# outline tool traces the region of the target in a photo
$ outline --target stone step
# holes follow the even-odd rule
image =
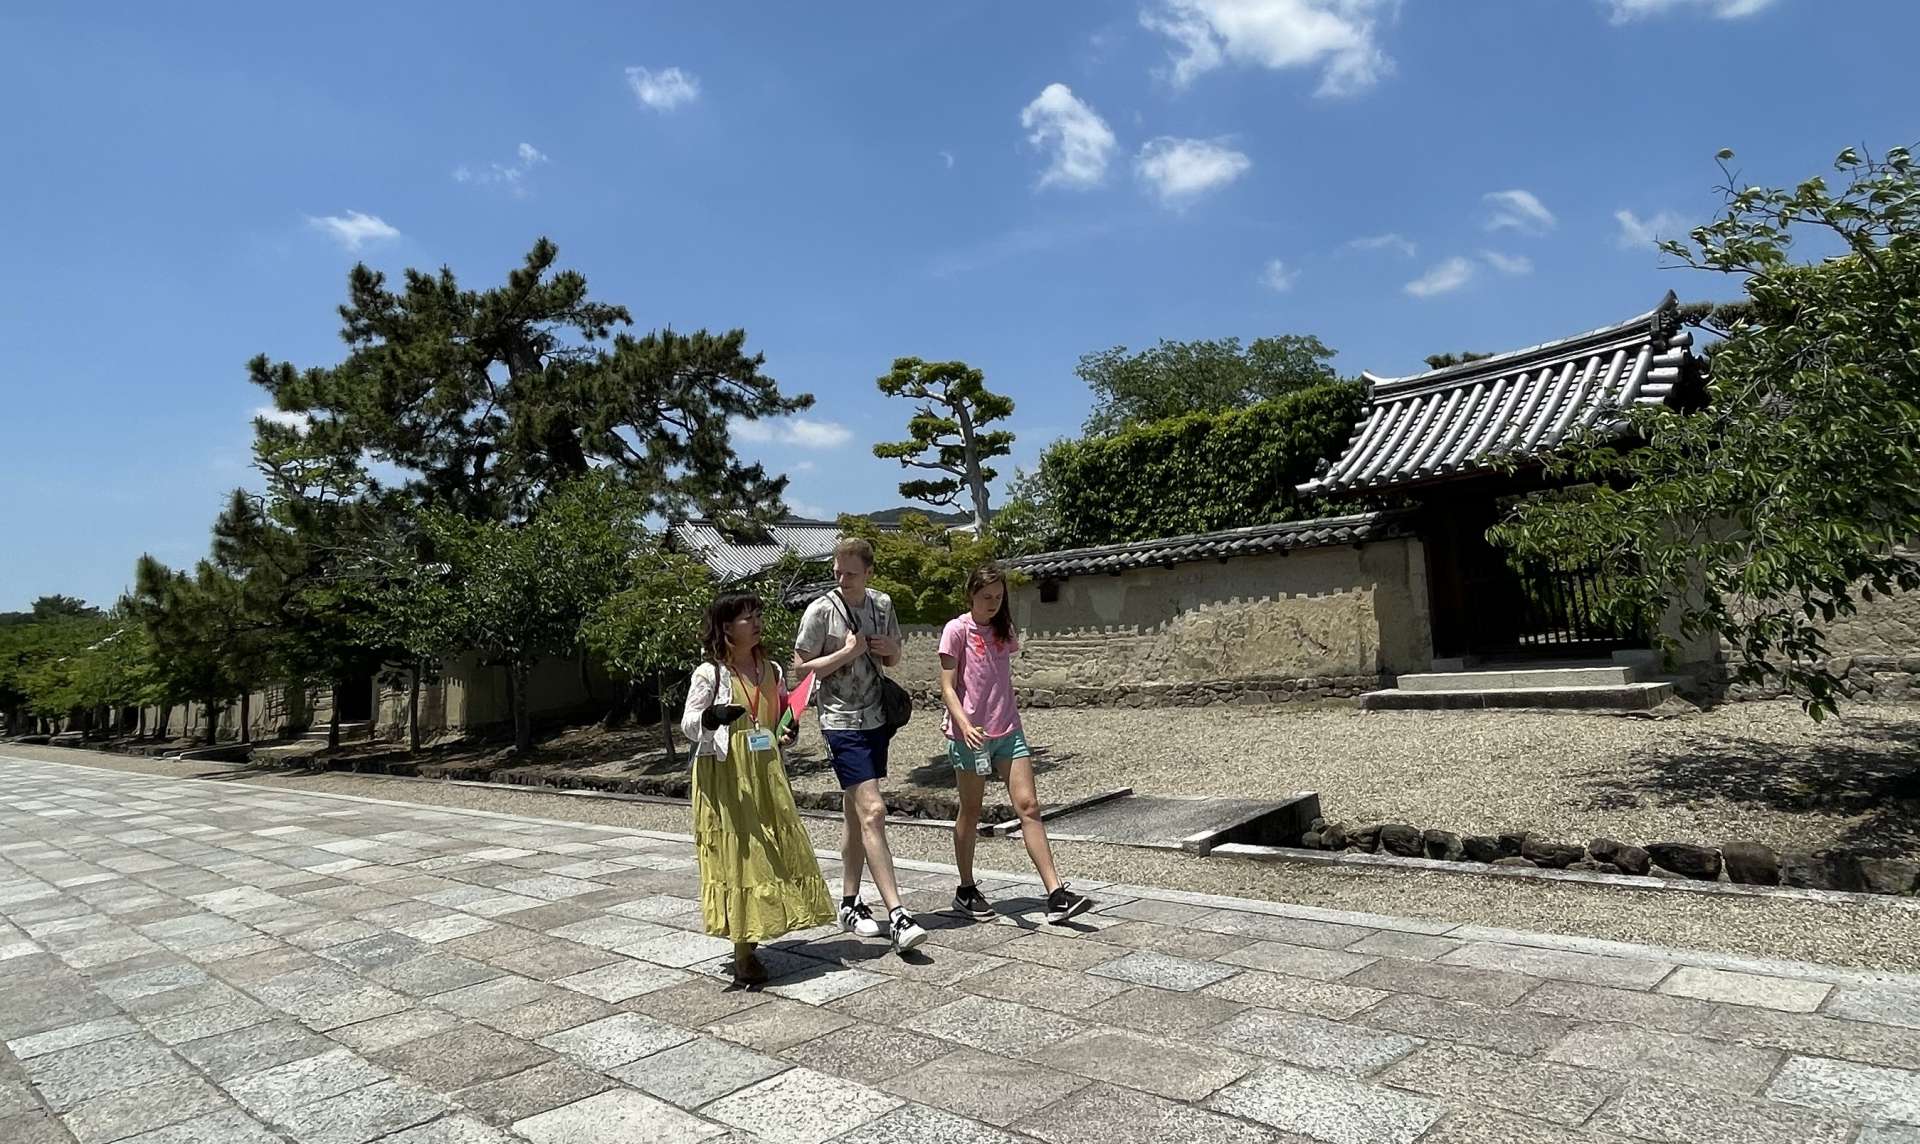
[[[1613,710],[1648,710],[1671,698],[1675,691],[1671,682],[1659,681],[1593,686],[1452,690],[1384,690],[1367,693],[1359,698],[1362,710],[1448,710],[1506,708]]]
[[[1407,674],[1397,677],[1397,688],[1403,691],[1456,691],[1534,689],[1597,686],[1621,686],[1639,681],[1638,668],[1627,665],[1594,665],[1574,667],[1531,667],[1508,669],[1487,669]]]

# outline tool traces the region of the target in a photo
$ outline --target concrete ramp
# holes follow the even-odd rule
[[[1312,820],[1321,815],[1317,792],[1299,792],[1280,800],[1256,800],[1200,796],[1154,796],[1128,795],[1069,812],[1047,822],[1049,837],[1069,841],[1094,841],[1162,849],[1177,849],[1202,856],[1221,843],[1296,847]]]

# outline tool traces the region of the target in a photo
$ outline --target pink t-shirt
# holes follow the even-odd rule
[[[1002,643],[988,625],[976,624],[970,613],[957,616],[944,627],[939,645],[939,654],[956,660],[955,692],[970,723],[989,737],[1000,737],[1022,728],[1016,705],[1010,662],[1019,645],[1017,640]],[[949,714],[942,723],[947,738],[956,740],[960,737]]]

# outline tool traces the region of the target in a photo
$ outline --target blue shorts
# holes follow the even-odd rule
[[[976,749],[961,740],[948,740],[948,759],[956,770],[965,770],[984,777],[992,777],[996,764],[1031,757],[1031,750],[1021,729],[1016,728],[1005,735],[989,737],[981,748]]]
[[[823,734],[829,753],[831,763],[843,791],[866,781],[883,779],[887,775],[890,735],[885,727],[866,730],[824,730]]]

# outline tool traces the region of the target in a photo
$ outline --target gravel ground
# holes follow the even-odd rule
[[[1484,925],[1902,972],[1920,972],[1920,911],[1907,906],[1685,895],[1458,875],[1277,866],[1229,859],[1196,859],[1167,853],[1088,843],[1061,843],[1055,854],[1065,875],[1385,914],[1472,922]],[[0,753],[178,777],[202,775],[229,781],[682,833],[691,829],[684,807],[340,774],[264,775],[201,764],[168,762],[56,749],[0,745]],[[889,832],[896,855],[936,862],[951,862],[951,834],[937,827],[896,826]],[[979,859],[982,869],[1021,870],[1029,868],[1018,841],[981,839]],[[839,823],[811,818],[807,824],[817,846],[838,849]]]
[[[1315,789],[1329,818],[1351,823],[1402,822],[1475,834],[1522,829],[1577,843],[1601,834],[1635,842],[1674,840],[1716,844],[1745,838],[1787,851],[1851,844],[1889,853],[1920,851],[1920,708],[1854,708],[1838,719],[1816,724],[1791,702],[1733,704],[1665,718],[1549,712],[1364,712],[1344,707],[1093,710],[1057,709],[1025,712],[1029,739],[1044,752],[1038,769],[1042,799],[1055,802],[1128,785],[1140,793],[1264,797]],[[951,792],[938,719],[922,712],[896,739],[889,791]],[[830,770],[804,756],[796,789],[836,790]]]

